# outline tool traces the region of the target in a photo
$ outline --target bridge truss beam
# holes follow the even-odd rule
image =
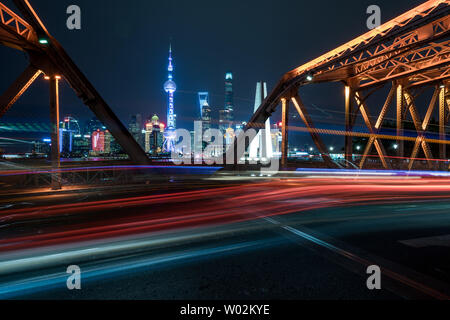
[[[36,78],[43,72],[50,81],[50,86],[53,86],[52,79],[59,77],[67,81],[82,101],[105,126],[127,154],[133,162],[140,164],[148,164],[149,160],[143,149],[139,145],[89,81],[72,60],[55,38],[51,36],[28,0],[13,0],[15,4],[25,19],[23,19],[0,2],[0,44],[26,52],[30,58],[30,65],[0,98],[0,117],[10,108],[29,87]],[[57,118],[52,116],[53,122]]]
[[[368,130],[368,141],[359,165],[360,169],[364,166],[371,150],[374,145],[384,169],[390,168],[391,164],[382,143],[380,132],[389,106],[396,102],[397,120],[397,136],[383,137],[397,141],[397,157],[404,158],[404,141],[411,139],[403,135],[405,118],[408,113],[412,116],[418,136],[414,140],[416,145],[413,156],[422,148],[430,166],[432,157],[428,143],[448,144],[445,133],[445,124],[449,117],[444,114],[449,102],[448,89],[443,93],[434,93],[433,100],[439,98],[440,140],[429,139],[425,135],[435,103],[430,103],[425,119],[421,122],[413,97],[410,92],[432,86],[447,89],[450,76],[450,0],[430,0],[375,29],[305,64],[285,74],[248,122],[243,131],[253,128],[257,130],[276,110],[281,101],[283,107],[302,86],[326,82],[341,82],[345,84],[345,152],[347,162],[351,161],[353,150],[352,146],[353,128],[357,114],[361,113]],[[384,87],[388,82],[393,84],[378,116],[375,121],[371,118],[367,100],[370,95]],[[310,118],[305,123],[307,130],[316,134],[325,130],[315,129]],[[328,166],[332,166],[332,161],[320,151],[324,160]],[[239,145],[246,134],[237,137],[235,144]],[[440,156],[443,161],[445,157],[445,147],[441,147]],[[301,112],[307,115],[306,106],[301,103]],[[408,167],[412,168],[414,161],[408,159]],[[287,152],[287,142],[281,150]],[[283,164],[288,164],[283,152]],[[236,159],[240,159],[243,154],[235,154]],[[287,133],[283,133],[283,138],[287,137]],[[320,147],[326,151],[325,146]],[[283,123],[288,121],[283,118]]]

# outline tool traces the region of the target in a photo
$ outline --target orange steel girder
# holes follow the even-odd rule
[[[33,28],[24,20],[4,5],[5,4],[0,3],[0,43],[6,46],[16,49],[20,50],[24,50],[24,47],[29,48],[35,48],[35,46],[29,44],[37,42],[37,36]]]
[[[306,126],[316,147],[317,147],[322,158],[327,165],[331,167],[336,167],[329,155],[324,144],[322,140],[316,131],[313,123],[303,103],[298,94],[291,98],[294,105],[302,120]]]
[[[289,98],[283,98],[281,102],[282,102],[282,135],[281,156],[281,164],[282,168],[286,168],[287,166],[288,154],[288,137],[289,115],[289,111],[290,103]]]
[[[15,4],[25,19],[20,17],[0,2],[0,44],[16,49],[24,51],[29,55],[31,64],[9,89],[0,97],[0,116],[12,106],[40,74],[44,73],[51,78],[58,75],[65,79],[85,105],[87,105],[96,116],[107,128],[133,162],[147,165],[150,161],[143,150],[89,81],[79,69],[55,38],[50,35],[39,17],[30,4],[28,0],[13,0]],[[47,39],[49,44],[42,44],[37,40],[41,37]]]
[[[401,92],[397,97],[398,130],[399,156],[403,155],[402,125],[406,112],[403,92],[409,88],[440,84],[450,79],[450,57],[449,52],[450,44],[448,40],[450,33],[450,0],[430,0],[390,21],[307,63],[285,74],[251,118],[244,130],[261,127],[266,120],[277,108],[281,100],[295,90],[302,86],[314,83],[337,81],[352,83],[352,88],[356,91],[372,87],[381,86],[388,82],[397,82],[392,89],[379,117],[371,131],[376,132],[380,129],[384,115],[395,94]],[[376,143],[372,133],[367,149],[371,148],[374,143],[381,154],[382,146],[380,142]],[[362,107],[363,112],[369,117],[367,107]],[[241,143],[239,135],[234,143]],[[242,155],[235,154],[238,160]],[[365,159],[370,150],[366,150]]]
[[[408,169],[411,170],[418,153],[420,146],[423,149],[429,168],[432,168],[432,157],[431,151],[427,142],[424,134],[428,126],[430,118],[436,104],[438,91],[435,90],[431,101],[427,110],[427,113],[423,122],[421,122],[420,118],[414,103],[414,97],[407,91],[403,92],[407,103],[407,108],[410,113],[415,127],[418,134],[415,143],[409,162]]]
[[[35,68],[34,66],[30,65],[18,78],[4,93],[0,98],[0,117],[2,117],[9,109],[31,85],[39,76],[43,72]]]
[[[379,115],[375,125],[373,125],[369,112],[369,110],[366,106],[364,100],[360,98],[360,93],[358,92],[355,93],[355,99],[360,111],[364,121],[371,135],[367,144],[361,160],[359,166],[361,168],[362,168],[373,145],[375,145],[375,147],[379,156],[383,166],[386,170],[390,168],[390,166],[386,160],[386,152],[380,140],[376,137],[383,121],[388,108],[392,100],[394,90],[392,88],[389,93],[385,103]]]

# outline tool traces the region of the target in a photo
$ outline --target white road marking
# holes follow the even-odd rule
[[[366,260],[366,259],[325,241],[290,226],[281,223],[273,218],[265,217],[264,219],[272,224],[280,226],[283,229],[295,235],[336,253],[346,258],[365,266],[376,264],[380,264]],[[382,265],[383,274],[392,279],[432,297],[441,300],[449,300],[450,297],[439,291],[425,285],[420,282],[411,279],[399,273],[393,271]]]
[[[427,237],[398,241],[401,243],[408,246],[416,248],[421,248],[433,246],[448,247],[450,247],[450,235],[440,235],[442,236]]]

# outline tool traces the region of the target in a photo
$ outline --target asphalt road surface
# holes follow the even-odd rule
[[[68,189],[61,192],[39,191],[32,193],[0,196],[0,297],[12,299],[227,299],[448,299],[450,295],[450,180],[443,178],[422,178],[298,176],[281,178],[239,179],[199,177],[196,181],[163,186],[121,186],[104,188]],[[77,264],[81,269],[81,290],[68,290],[66,267]],[[378,265],[381,271],[381,290],[367,289],[367,266]]]

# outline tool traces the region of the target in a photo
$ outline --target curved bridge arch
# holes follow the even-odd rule
[[[320,130],[315,129],[305,107],[302,103],[298,91],[301,86],[316,83],[341,81],[345,86],[346,141],[345,146],[346,159],[350,160],[352,156],[352,129],[357,112],[361,113],[369,132],[369,141],[359,166],[363,167],[368,154],[374,144],[384,168],[389,168],[390,164],[385,158],[385,152],[378,133],[388,108],[395,102],[397,111],[397,139],[399,157],[403,157],[403,124],[406,113],[410,112],[417,130],[418,137],[408,165],[410,169],[421,145],[428,160],[431,164],[431,155],[427,146],[431,141],[423,136],[435,105],[439,103],[440,149],[441,160],[445,157],[445,147],[447,143],[445,136],[445,127],[450,109],[449,105],[448,80],[450,76],[450,42],[449,38],[450,18],[450,0],[431,0],[315,59],[286,73],[251,118],[244,130],[262,128],[264,123],[276,110],[281,102],[282,110],[282,167],[287,165],[287,119],[289,104],[292,102],[306,126],[324,161],[330,167],[334,166],[318,134]],[[366,102],[368,97],[381,86],[389,82],[393,84],[375,124],[372,122]],[[414,106],[414,97],[409,93],[425,86],[435,86],[435,91],[424,121],[420,121]],[[245,134],[241,133],[235,140],[234,144],[228,151],[226,159],[234,159],[234,163],[238,163],[237,159],[241,159],[237,146],[245,144]]]

